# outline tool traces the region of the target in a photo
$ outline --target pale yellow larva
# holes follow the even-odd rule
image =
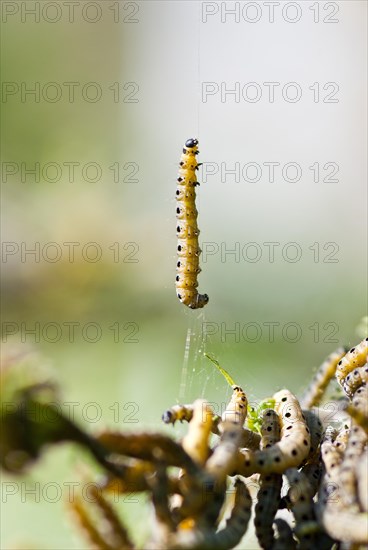
[[[198,152],[198,139],[191,138],[186,141],[180,161],[179,176],[177,180],[176,203],[177,229],[177,240],[178,238],[177,250],[178,258],[177,263],[176,290],[177,296],[182,303],[192,309],[202,308],[208,303],[209,299],[207,294],[199,294],[197,290],[198,283],[197,278],[201,270],[199,266],[199,258],[201,251],[199,247],[198,240],[199,231],[197,223],[197,217],[198,213],[195,204],[196,195],[195,188],[199,184],[197,180],[196,173],[199,165],[196,159]]]
[[[237,452],[242,440],[243,434],[243,425],[245,421],[247,413],[247,399],[245,394],[240,386],[232,385],[233,393],[229,403],[222,415],[222,420],[219,426],[221,437],[218,445],[214,450],[212,455],[208,460],[206,466],[206,471],[212,475],[218,482],[222,482],[233,471],[237,461]]]
[[[194,402],[193,407],[193,415],[189,425],[188,431],[183,439],[182,444],[183,448],[194,461],[200,465],[204,465],[210,453],[209,441],[213,420],[213,412],[209,403],[205,400],[199,399]]]
[[[337,380],[342,387],[343,385],[343,381],[354,369],[359,368],[363,366],[367,363],[368,359],[368,338],[366,338],[356,346],[350,349],[342,358],[337,365],[336,372],[336,376]]]
[[[362,384],[355,392],[352,397],[352,401],[347,407],[347,411],[352,417],[358,425],[359,424],[368,434],[368,384]]]
[[[183,421],[190,422],[193,416],[193,404],[186,405],[182,405],[178,404],[173,406],[162,414],[162,421],[166,424],[174,424],[178,421],[183,422]]]
[[[344,454],[343,461],[339,469],[340,497],[343,505],[350,508],[355,507],[356,511],[359,510],[356,491],[357,480],[356,477],[356,465],[362,455],[367,443],[367,435],[363,428],[353,423],[350,430],[349,436]]]
[[[233,392],[230,401],[222,415],[222,423],[229,422],[243,426],[247,415],[247,399],[245,393],[242,388],[234,384],[232,387]]]
[[[368,364],[365,364],[364,366],[357,368],[352,371],[343,379],[342,386],[345,393],[349,398],[352,398],[356,390],[362,385],[368,383]]]
[[[308,456],[310,449],[310,443],[311,439],[308,426],[297,398],[289,391],[285,389],[278,392],[273,396],[275,403],[275,410],[278,414],[281,430],[281,436],[280,441],[268,449],[253,452],[246,450],[242,450],[238,456],[235,472],[239,474],[246,476],[246,477],[256,472],[263,474],[272,473],[283,473],[287,468],[300,466]]]
[[[345,458],[339,448],[335,446],[332,441],[326,440],[322,443],[321,450],[321,455],[326,471],[320,487],[318,501],[316,508],[318,520],[325,530],[333,539],[349,543],[364,544],[368,544],[368,533],[367,529],[368,519],[368,514],[365,512],[357,512],[355,506],[349,507],[344,507],[344,499],[342,498],[341,467]]]
[[[341,347],[329,355],[317,370],[308,388],[304,394],[300,402],[303,409],[309,409],[319,404],[331,379],[335,376],[336,368],[338,363],[348,350],[342,347]]]

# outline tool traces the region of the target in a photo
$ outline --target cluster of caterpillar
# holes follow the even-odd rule
[[[367,544],[368,518],[368,493],[367,489],[368,473],[368,370],[368,337],[345,353],[336,366],[336,378],[346,397],[346,411],[351,416],[350,426],[341,429],[339,433],[333,432],[326,437],[322,445],[322,458],[325,471],[319,491],[319,499],[317,509],[319,519],[325,530],[331,537],[335,537],[347,544]]]
[[[176,202],[177,232],[177,250],[178,258],[177,263],[176,290],[177,296],[182,303],[192,309],[202,308],[208,303],[209,299],[208,294],[199,294],[197,290],[198,283],[197,277],[201,270],[199,266],[199,257],[201,253],[198,242],[199,229],[197,223],[197,216],[198,214],[195,203],[196,196],[195,187],[199,185],[196,175],[196,171],[200,165],[197,163],[196,156],[199,152],[197,139],[191,138],[186,141],[180,161],[179,175],[177,179]]]
[[[81,445],[90,452],[105,474],[94,483],[88,493],[75,493],[75,498],[69,504],[80,527],[95,549],[136,549],[133,535],[116,512],[111,497],[133,493],[145,493],[153,510],[151,535],[143,547],[155,550],[231,549],[238,545],[246,532],[253,516],[256,534],[260,547],[266,550],[307,549],[357,548],[368,545],[368,448],[368,392],[366,380],[367,339],[338,359],[333,357],[336,378],[346,395],[346,409],[343,417],[324,429],[317,408],[303,409],[297,397],[287,389],[282,389],[263,401],[259,408],[249,406],[245,391],[211,358],[232,388],[232,395],[222,415],[215,415],[211,404],[202,398],[188,405],[175,405],[163,414],[164,422],[174,425],[177,420],[188,422],[188,430],[180,442],[166,434],[150,432],[128,433],[105,431],[95,436],[87,434],[61,413],[53,396],[47,401],[43,383],[17,391],[17,398],[24,407],[2,411],[2,436],[1,463],[7,470],[19,473],[23,466],[11,457],[28,454],[27,462],[36,460],[46,444],[68,441]],[[42,406],[46,418],[57,419],[51,423],[35,422],[32,413],[35,404]],[[314,393],[320,403],[328,386],[317,377],[317,387]],[[252,438],[250,426],[259,431]],[[14,425],[24,428],[15,432]],[[252,507],[252,499],[257,499],[256,506]]]

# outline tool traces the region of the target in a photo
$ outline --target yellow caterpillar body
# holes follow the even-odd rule
[[[346,377],[353,371],[358,368],[363,367],[368,361],[368,338],[365,338],[360,344],[354,347],[344,355],[337,365],[336,372],[336,376],[338,383],[342,386]]]
[[[194,188],[199,185],[196,175],[196,171],[199,165],[196,159],[198,152],[198,140],[191,138],[186,141],[181,158],[179,172],[179,176],[177,180],[176,201],[177,233],[178,242],[177,249],[178,256],[176,282],[176,292],[180,301],[191,309],[195,309],[202,308],[208,303],[209,299],[207,294],[199,294],[197,290],[198,283],[197,277],[201,270],[199,266],[199,258],[201,251],[198,244],[198,239],[199,231],[197,223],[197,217],[198,213],[195,204],[196,193]]]

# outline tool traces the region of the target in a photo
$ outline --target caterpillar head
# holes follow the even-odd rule
[[[198,140],[195,138],[189,138],[185,143],[185,147],[190,149],[195,148],[198,146]]]

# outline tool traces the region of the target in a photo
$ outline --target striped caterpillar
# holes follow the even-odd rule
[[[191,138],[186,141],[181,157],[176,195],[177,206],[176,208],[178,245],[177,246],[178,259],[177,264],[176,287],[176,292],[180,301],[191,309],[203,308],[208,303],[209,299],[208,294],[199,294],[197,290],[198,283],[197,277],[201,270],[199,266],[199,258],[201,251],[199,247],[198,240],[199,231],[197,223],[197,210],[195,204],[196,193],[194,188],[199,185],[196,175],[196,171],[199,166],[196,159],[198,152],[198,139]]]

